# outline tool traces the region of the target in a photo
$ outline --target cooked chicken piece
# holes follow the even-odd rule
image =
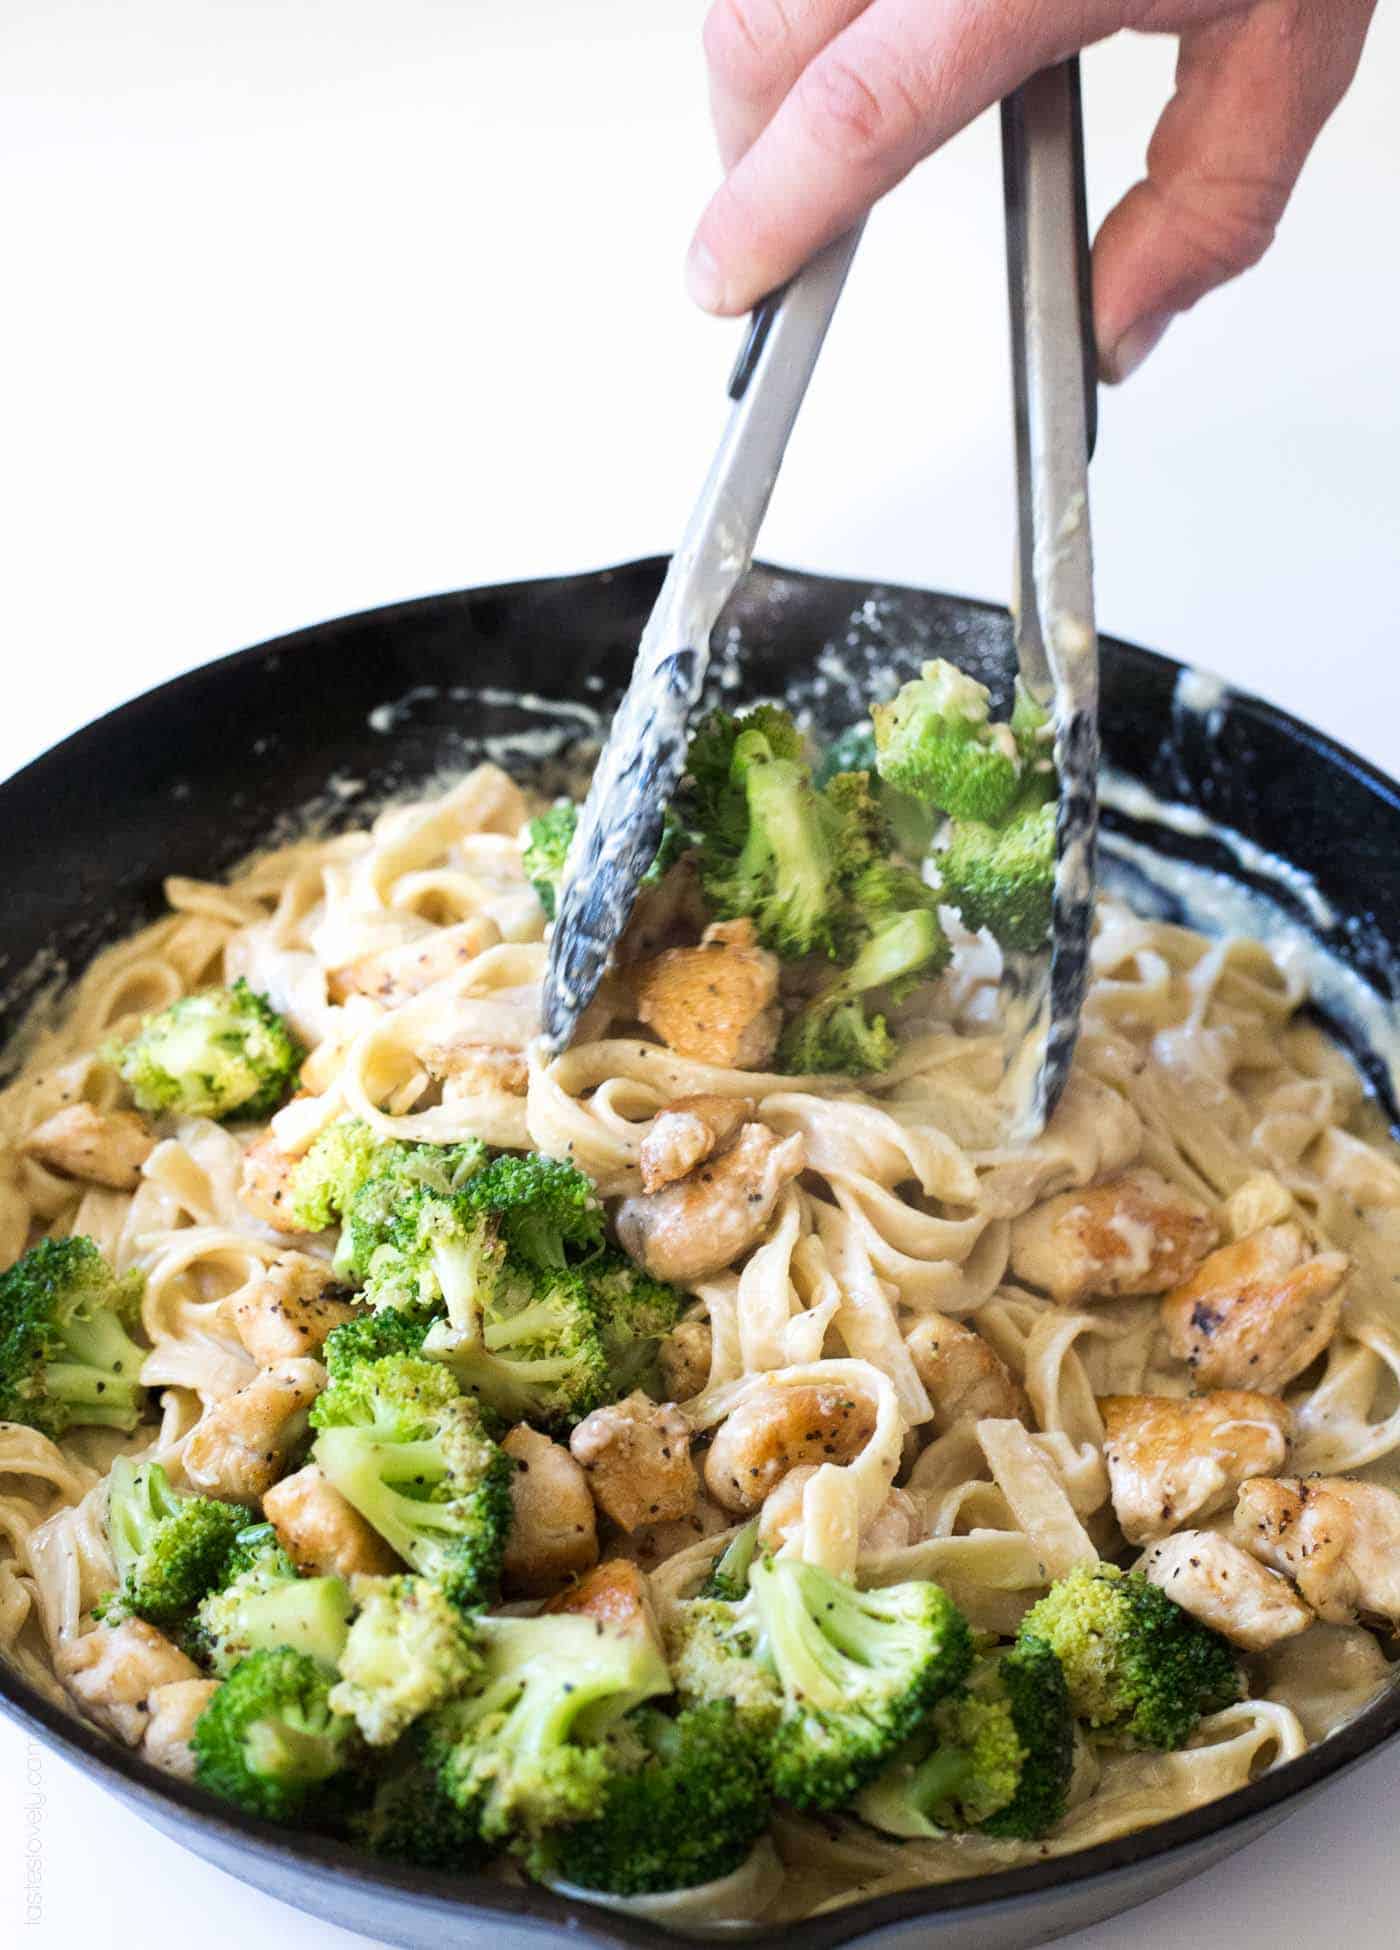
[[[660,1640],[645,1574],[633,1561],[614,1557],[597,1566],[577,1584],[548,1601],[545,1612],[586,1616],[623,1635],[646,1634],[661,1651]]]
[[[71,1178],[121,1191],[133,1191],[140,1183],[141,1167],[156,1146],[156,1139],[143,1118],[131,1111],[103,1111],[85,1101],[66,1106],[42,1122],[26,1137],[21,1148],[27,1155]]]
[[[1172,1353],[1190,1364],[1198,1381],[1212,1387],[1249,1387],[1276,1393],[1308,1367],[1325,1349],[1336,1330],[1350,1261],[1341,1252],[1310,1255],[1307,1239],[1296,1223],[1270,1227],[1212,1253],[1191,1279],[1176,1287],[1163,1301],[1162,1318]]]
[[[218,1680],[190,1677],[155,1688],[148,1700],[150,1717],[143,1740],[143,1756],[167,1773],[188,1781],[194,1779],[195,1763],[190,1743],[197,1721],[218,1688]]]
[[[302,1253],[286,1252],[273,1261],[259,1281],[243,1290],[234,1308],[234,1322],[246,1351],[262,1366],[318,1353],[332,1329],[354,1318],[354,1308],[329,1296],[335,1280],[328,1266]]]
[[[1206,1207],[1147,1168],[1133,1168],[1092,1186],[1054,1196],[1013,1222],[1009,1263],[1014,1277],[1047,1293],[1060,1305],[1076,1305],[1086,1300],[1162,1293],[1187,1278],[1218,1239],[1218,1229]]]
[[[652,1569],[666,1558],[704,1538],[733,1527],[733,1515],[702,1493],[693,1512],[683,1519],[646,1524],[631,1532],[620,1534],[612,1546],[616,1555],[627,1558],[648,1569]]]
[[[61,1644],[54,1660],[58,1675],[82,1705],[109,1726],[127,1745],[137,1746],[147,1729],[151,1694],[170,1683],[200,1678],[198,1668],[161,1633],[143,1619],[131,1618],[116,1626],[99,1626],[89,1633]]]
[[[799,1464],[849,1463],[869,1441],[875,1426],[875,1412],[869,1401],[842,1387],[816,1385],[792,1387],[771,1384],[756,1388],[719,1427],[705,1460],[705,1480],[710,1493],[726,1510],[746,1516],[759,1508],[779,1482]]]
[[[336,1575],[347,1579],[357,1574],[386,1575],[401,1567],[398,1557],[370,1525],[314,1464],[309,1464],[270,1487],[263,1496],[263,1516],[274,1525],[280,1541],[300,1570],[319,1575]]]
[[[233,1500],[247,1501],[264,1496],[284,1473],[291,1455],[308,1432],[308,1410],[326,1384],[326,1371],[312,1359],[293,1359],[263,1369],[242,1389],[207,1408],[189,1437],[182,1458],[186,1475],[196,1487]]]
[[[986,1418],[1017,1419],[1031,1426],[1032,1408],[1024,1388],[998,1354],[978,1332],[959,1321],[936,1313],[923,1314],[905,1338],[916,1370],[934,1407],[936,1426],[942,1432],[958,1422]]]
[[[637,1016],[679,1055],[704,1063],[749,1070],[761,1068],[772,1058],[781,1026],[781,1010],[777,1000],[779,969],[778,957],[759,947],[752,921],[745,919],[708,926],[698,947],[671,949],[638,966],[633,977]]]
[[[1286,1462],[1292,1419],[1287,1406],[1276,1397],[1242,1391],[1224,1391],[1189,1399],[1136,1395],[1104,1396],[1099,1403],[1105,1426],[1105,1455],[1114,1509],[1126,1539],[1139,1544],[1163,1537],[1183,1523],[1229,1506],[1243,1480],[1277,1472]]]
[[[548,1593],[597,1564],[598,1546],[594,1505],[585,1474],[568,1450],[521,1422],[507,1434],[501,1445],[517,1466],[511,1483],[512,1521],[503,1558],[506,1585],[515,1593],[532,1596]]]
[[[304,1233],[309,1229],[297,1223],[291,1215],[291,1175],[298,1161],[296,1156],[281,1149],[270,1132],[252,1144],[244,1153],[238,1195],[241,1203],[249,1213],[274,1229],[285,1234]]]
[[[449,976],[501,940],[501,929],[483,914],[451,926],[437,928],[413,940],[368,955],[335,971],[330,980],[331,992],[337,1001],[352,993],[366,994],[390,1010]]]
[[[1257,1479],[1242,1487],[1234,1512],[1233,1533],[1236,1541],[1266,1563],[1292,1577],[1302,1595],[1325,1623],[1352,1624],[1360,1618],[1384,1620],[1393,1629],[1400,1628],[1400,1495],[1382,1486],[1339,1478]]]
[[[784,1547],[801,1521],[806,1484],[816,1475],[820,1464],[801,1464],[789,1471],[764,1501],[759,1522],[759,1540],[765,1549],[775,1552]],[[900,1549],[917,1540],[922,1531],[922,1515],[916,1500],[905,1491],[895,1488],[860,1534],[859,1547],[862,1552]]]
[[[1225,1536],[1213,1531],[1185,1530],[1154,1544],[1137,1567],[1178,1605],[1246,1651],[1259,1652],[1310,1627],[1315,1616],[1287,1582]]]
[[[618,1239],[629,1255],[657,1279],[684,1284],[699,1280],[731,1264],[758,1241],[770,1221],[784,1187],[805,1168],[805,1147],[801,1132],[780,1140],[764,1123],[748,1123],[731,1149],[660,1192],[624,1199],[615,1220]]]
[[[687,1401],[702,1391],[708,1382],[712,1363],[712,1334],[708,1321],[701,1319],[681,1321],[659,1345],[658,1356],[661,1375],[670,1398],[676,1401]]]
[[[619,970],[656,956],[660,951],[693,943],[708,924],[709,910],[701,889],[694,856],[683,856],[655,883],[641,887],[623,935],[615,950],[614,959]]]
[[[659,1113],[640,1145],[639,1160],[644,1191],[651,1194],[686,1176],[697,1165],[723,1151],[736,1138],[744,1122],[753,1116],[754,1100],[710,1095],[700,1095],[677,1100]]]
[[[525,1096],[528,1085],[528,1059],[523,1050],[443,1040],[422,1051],[424,1063],[430,1074],[444,1084],[443,1101],[458,1102],[486,1091],[501,1090],[517,1096]]]
[[[597,1508],[623,1529],[630,1532],[647,1523],[684,1519],[696,1510],[700,1481],[689,1454],[690,1426],[673,1403],[657,1404],[639,1389],[624,1400],[595,1410],[575,1427],[570,1438],[571,1454],[584,1469]]]

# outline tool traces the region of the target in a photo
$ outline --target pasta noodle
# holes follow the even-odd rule
[[[259,1371],[236,1327],[239,1305],[290,1243],[249,1205],[246,1175],[254,1145],[291,1160],[347,1113],[386,1138],[538,1150],[578,1165],[608,1202],[642,1195],[644,1144],[677,1099],[744,1100],[748,1119],[801,1146],[802,1165],[731,1262],[688,1279],[688,1321],[707,1336],[708,1372],[679,1410],[699,1446],[738,1411],[775,1415],[794,1391],[828,1387],[862,1403],[869,1428],[856,1453],[811,1468],[781,1550],[873,1588],[924,1577],[942,1584],[978,1630],[1007,1636],[1052,1580],[1079,1565],[1133,1557],[1118,1521],[1103,1400],[1146,1395],[1181,1407],[1200,1390],[1152,1285],[1053,1299],[1018,1246],[1020,1222],[1055,1199],[1097,1196],[1129,1170],[1157,1174],[1169,1199],[1203,1201],[1221,1240],[1246,1246],[1273,1228],[1303,1239],[1306,1253],[1346,1255],[1346,1295],[1326,1348],[1283,1384],[1294,1439],[1288,1470],[1394,1484],[1400,1437],[1400,1161],[1345,1061],[1299,1013],[1306,998],[1297,970],[1262,943],[1206,938],[1103,904],[1079,1056],[1057,1116],[1026,1151],[1005,1148],[995,1097],[1003,1057],[988,1011],[998,959],[968,935],[933,993],[910,1005],[896,1062],[874,1079],[805,1078],[694,1060],[637,1031],[624,981],[607,984],[575,1046],[551,1058],[538,1042],[546,921],[521,863],[527,797],[505,773],[483,765],[442,796],[388,810],[370,831],[280,847],[223,885],[172,875],[166,916],[92,964],[0,1097],[0,1265],[43,1236],[90,1235],[119,1271],[143,1274],[144,1379],[159,1417],[128,1439],[82,1433],[60,1447],[26,1425],[0,1424],[0,1651],[59,1699],[64,1648],[93,1628],[92,1607],[114,1578],[104,1530],[104,1475],[117,1451],[160,1458],[179,1481],[190,1432]],[[1250,1697],[1208,1718],[1178,1753],[1081,1750],[1070,1813],[1034,1846],[969,1834],[899,1842],[846,1815],[815,1820],[784,1810],[752,1863],[723,1885],[631,1906],[684,1928],[714,1930],[761,1914],[770,1920],[1083,1847],[1223,1795],[1331,1732],[1386,1683],[1388,1667],[1371,1630],[1329,1621],[1249,1659]],[[205,986],[241,976],[285,1014],[309,1049],[300,1094],[262,1126],[164,1118],[134,1191],[91,1183],[25,1149],[44,1119],[77,1102],[106,1113],[127,1102],[108,1045],[145,1015]],[[663,1621],[692,1593],[736,1529],[733,1510],[714,1508],[649,1561],[650,1594]],[[961,1335],[1000,1394],[960,1409],[946,1372],[918,1354],[923,1330]],[[145,1715],[113,1706],[104,1724],[134,1744]],[[296,1240],[312,1261],[329,1259],[332,1239]],[[1223,1536],[1228,1507],[1201,1519]]]

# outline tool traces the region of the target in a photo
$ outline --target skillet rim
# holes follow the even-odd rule
[[[222,1850],[276,1863],[291,1882],[350,1883],[370,1897],[438,1912],[450,1907],[543,1930],[562,1927],[604,1945],[659,1950],[686,1939],[658,1924],[528,1885],[402,1866],[310,1831],[291,1831],[243,1813],[160,1770],[45,1697],[0,1658],[0,1709],[203,1858],[223,1868]],[[741,1938],[760,1950],[827,1950],[923,1918],[1026,1902],[1050,1890],[1088,1887],[1255,1821],[1364,1763],[1400,1733],[1400,1679],[1383,1692],[1354,1721],[1293,1759],[1232,1793],[1167,1820],[1060,1857],[867,1899],[819,1916],[754,1930]],[[50,772],[101,755],[114,729],[135,727],[152,714],[196,697],[215,672],[224,676],[371,620],[387,627],[458,601],[498,601],[623,576],[654,577],[659,582],[667,559],[652,556],[596,570],[443,592],[338,616],[203,663],[121,703],[0,780],[0,806],[15,787],[33,789]],[[1226,687],[1230,710],[1280,730],[1329,768],[1341,768],[1400,812],[1400,786],[1376,766],[1304,720],[1248,692]],[[1005,619],[1000,606],[978,599],[755,563],[755,572],[822,587],[829,593],[937,596],[970,617]],[[1107,635],[1101,639],[1114,655],[1143,666],[1178,672],[1187,666],[1161,654]],[[218,1859],[207,1855],[181,1831],[191,1829],[221,1847]]]

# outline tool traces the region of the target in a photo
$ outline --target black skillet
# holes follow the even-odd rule
[[[8,1039],[55,952],[76,972],[98,948],[155,916],[167,872],[215,876],[267,841],[300,830],[307,807],[328,827],[359,823],[380,801],[490,754],[548,769],[587,736],[622,688],[665,564],[651,560],[596,573],[440,596],[330,622],[223,659],[117,709],[0,785],[5,927],[0,1042]],[[1400,789],[1361,760],[1275,708],[1234,692],[1213,712],[1177,709],[1178,664],[1109,638],[1103,642],[1103,744],[1110,763],[1168,798],[1194,806],[1310,875],[1336,916],[1325,941],[1388,1002],[1400,998],[1400,975],[1388,944],[1400,939]],[[235,1876],[344,1927],[412,1950],[567,1930],[603,1943],[658,1945],[670,1939],[654,1926],[535,1890],[383,1866],[337,1843],[271,1828],[172,1780],[43,1700],[0,1664],[0,1705],[165,1832]],[[806,1950],[893,1935],[951,1950],[1020,1950],[1125,1909],[1202,1871],[1292,1811],[1320,1784],[1370,1756],[1400,1729],[1400,1692],[1391,1690],[1337,1736],[1220,1802],[1070,1857],[860,1904],[750,1938],[771,1950]],[[1005,693],[1013,654],[1006,614],[962,598],[756,568],[719,628],[713,684],[726,699],[783,694],[827,731],[844,727],[873,683],[889,685],[930,655],[950,656]],[[1208,840],[1153,831],[1152,839],[1243,879],[1237,860]]]

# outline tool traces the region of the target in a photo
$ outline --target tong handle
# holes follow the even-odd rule
[[[1001,119],[1017,476],[1016,640],[1022,679],[1041,703],[1048,703],[1058,675],[1052,617],[1072,612],[1093,628],[1084,470],[1097,436],[1097,358],[1094,338],[1081,85],[1077,56],[1035,75],[1002,104]],[[1060,546],[1066,521],[1079,526],[1084,546],[1067,550]]]

